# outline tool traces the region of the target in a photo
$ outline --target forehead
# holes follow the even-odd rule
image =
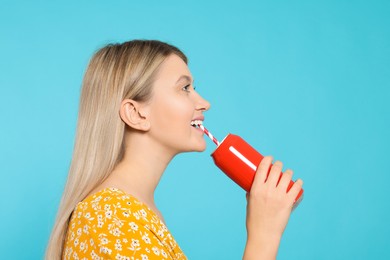
[[[179,56],[175,55],[169,55],[164,61],[161,65],[158,72],[156,76],[156,83],[170,84],[174,85],[179,79],[181,80],[185,80],[189,77],[192,80],[192,76],[187,65]]]

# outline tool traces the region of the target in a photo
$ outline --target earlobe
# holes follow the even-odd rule
[[[130,99],[126,99],[122,101],[120,109],[120,116],[123,122],[133,129],[143,131],[148,131],[150,127],[150,124],[148,120],[140,111],[141,105],[139,102]]]
[[[147,121],[145,121],[142,125],[144,129],[144,131],[145,131],[149,130],[150,126],[150,123]]]

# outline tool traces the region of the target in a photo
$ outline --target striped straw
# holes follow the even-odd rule
[[[198,125],[205,134],[218,146],[219,146],[219,142],[218,141],[205,127],[201,124]]]

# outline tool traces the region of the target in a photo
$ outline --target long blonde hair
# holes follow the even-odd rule
[[[81,92],[77,127],[73,155],[66,184],[57,215],[56,221],[46,251],[46,259],[61,259],[67,230],[70,217],[77,204],[85,198],[88,194],[108,177],[114,168],[122,159],[124,152],[124,141],[125,125],[118,114],[122,100],[127,98],[139,101],[147,101],[151,95],[153,82],[157,71],[161,64],[169,55],[176,54],[187,63],[187,58],[180,50],[169,44],[153,40],[135,40],[119,44],[110,44],[97,51],[92,58],[85,73]]]

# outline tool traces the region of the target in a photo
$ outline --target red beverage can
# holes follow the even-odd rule
[[[239,136],[232,134],[228,134],[211,155],[216,165],[231,179],[235,182],[247,192],[249,192],[251,188],[257,168],[264,156],[258,152],[244,140]],[[303,198],[303,190],[302,188],[295,200],[295,208]],[[286,192],[290,190],[294,182],[291,180]],[[280,176],[282,176],[282,172]]]

